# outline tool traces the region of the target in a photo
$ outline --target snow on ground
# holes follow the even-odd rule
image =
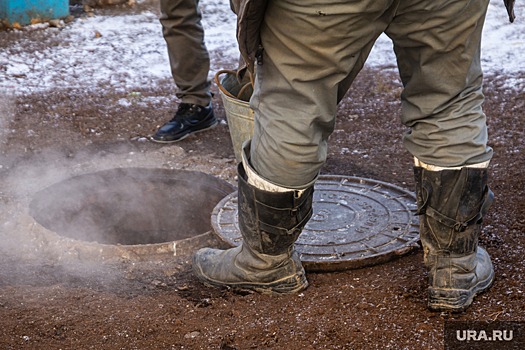
[[[15,44],[0,50],[0,89],[8,93],[21,94],[44,91],[51,89],[72,87],[85,89],[110,87],[127,91],[137,87],[150,85],[160,80],[171,79],[166,48],[157,14],[152,12],[144,12],[136,15],[108,16],[98,16],[75,20],[64,28],[45,28],[44,44],[34,42],[18,32],[6,32],[1,35],[18,35],[20,39]],[[525,90],[525,7],[519,2],[516,11],[517,20],[510,24],[502,0],[490,4],[484,32],[484,40],[482,44],[482,63],[485,73],[506,76],[506,87]],[[229,7],[229,0],[201,0],[207,47],[214,57],[221,57],[221,62],[232,62],[231,67],[219,67],[213,60],[210,75],[221,68],[233,68],[237,62],[238,54],[235,38],[235,17]],[[384,34],[378,40],[367,62],[369,66],[395,69],[395,58],[390,40]]]

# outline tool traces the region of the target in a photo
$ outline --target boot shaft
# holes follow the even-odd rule
[[[241,162],[238,166],[238,199],[239,227],[245,244],[262,254],[275,255],[291,252],[294,243],[312,215],[313,185],[300,191],[294,190],[283,192],[270,192],[262,190],[248,183],[246,173]]]
[[[420,220],[420,236],[424,251],[425,264],[428,268],[429,290],[429,303],[430,307],[460,308],[470,303],[474,295],[488,286],[493,278],[493,268],[487,253],[482,248],[478,249],[478,241],[481,230],[481,224],[486,213],[493,200],[493,194],[487,186],[487,170],[480,168],[463,168],[459,170],[450,170],[432,171],[419,167],[415,167],[416,195]]]
[[[420,215],[420,234],[422,242],[427,244],[431,250],[437,254],[451,256],[469,254],[475,254],[476,249],[483,219],[493,201],[493,194],[487,184],[487,169],[467,168],[467,167],[457,170],[430,171],[420,167],[415,167],[414,171],[416,182],[416,194],[418,209],[418,215]]]

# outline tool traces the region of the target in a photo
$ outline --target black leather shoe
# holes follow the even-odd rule
[[[214,115],[212,106],[211,104],[205,107],[186,103],[181,103],[174,117],[160,128],[152,137],[152,141],[162,143],[170,143],[179,141],[194,133],[210,129],[217,125],[218,122]]]

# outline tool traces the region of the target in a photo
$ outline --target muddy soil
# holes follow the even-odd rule
[[[214,108],[221,123],[211,131],[194,135],[174,145],[159,145],[146,140],[176,109],[176,103],[137,103],[122,107],[117,101],[128,96],[129,92],[62,89],[44,93],[16,96],[12,109],[13,118],[5,126],[1,143],[0,202],[3,207],[0,217],[0,349],[386,349],[442,349],[444,345],[443,327],[447,320],[525,321],[525,216],[525,180],[522,173],[525,168],[525,92],[505,89],[501,83],[505,77],[487,76],[484,87],[491,145],[495,152],[490,169],[490,183],[497,199],[486,219],[480,242],[489,251],[495,265],[496,279],[490,290],[478,297],[466,312],[455,314],[429,312],[426,307],[426,274],[420,249],[387,263],[354,270],[308,274],[309,288],[297,295],[274,297],[251,293],[211,289],[200,284],[191,273],[191,256],[160,255],[138,259],[126,255],[106,260],[77,254],[69,247],[62,247],[48,237],[40,237],[18,219],[28,216],[27,206],[36,191],[71,176],[98,170],[125,166],[202,171],[235,186],[235,159],[224,109],[215,86]],[[401,84],[396,73],[367,68],[360,74],[352,89],[340,105],[336,128],[330,140],[329,158],[322,173],[371,178],[413,190],[412,161],[400,142],[406,129],[399,124]],[[143,96],[173,96],[173,83],[167,81],[133,91]],[[0,36],[1,46],[10,44],[8,36]]]

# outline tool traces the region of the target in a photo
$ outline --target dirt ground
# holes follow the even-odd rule
[[[443,327],[446,320],[480,320],[525,321],[525,216],[525,180],[523,174],[525,167],[525,91],[505,90],[501,83],[506,77],[487,75],[485,84],[486,102],[491,145],[495,152],[490,169],[490,185],[496,196],[495,203],[487,217],[480,241],[489,251],[495,265],[496,281],[489,291],[479,296],[465,313],[453,314],[431,312],[426,309],[426,275],[420,250],[385,264],[354,270],[326,273],[308,273],[310,287],[300,294],[278,297],[205,288],[192,276],[190,256],[158,256],[143,260],[124,258],[101,260],[77,257],[31,233],[30,226],[20,225],[19,217],[27,214],[26,204],[34,192],[45,184],[95,169],[129,166],[185,169],[205,172],[235,185],[235,160],[223,106],[215,87],[214,108],[221,123],[211,131],[194,135],[174,145],[161,145],[143,140],[169,117],[176,107],[174,103],[134,103],[126,107],[116,102],[129,96],[129,92],[106,91],[99,93],[77,89],[62,89],[42,94],[17,96],[11,112],[14,117],[5,125],[1,140],[0,203],[3,207],[0,218],[0,349],[378,349],[442,349],[444,345]],[[406,130],[399,122],[401,85],[398,76],[390,71],[364,69],[340,106],[336,129],[331,138],[329,156],[322,173],[363,177],[391,183],[410,190],[414,189],[410,156],[402,147],[402,135]],[[150,96],[173,96],[173,85],[169,80],[134,91],[138,99]],[[9,45],[10,36],[0,34],[0,46]]]

